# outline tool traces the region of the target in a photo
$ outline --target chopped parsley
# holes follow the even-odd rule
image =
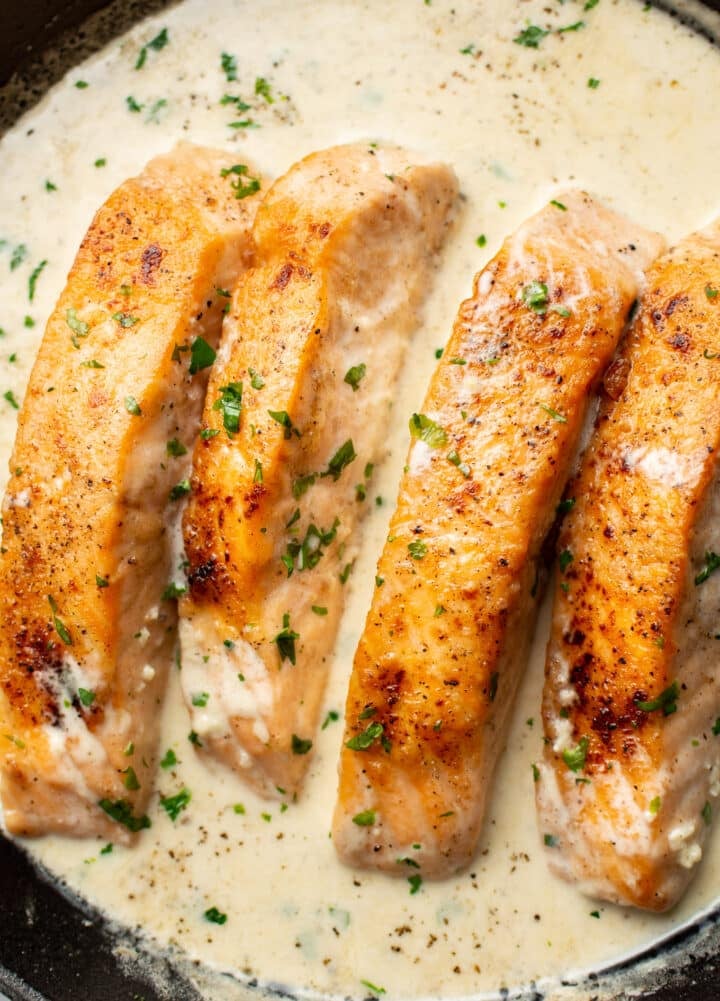
[[[250,376],[252,389],[259,390],[263,388],[265,384],[265,382],[261,375],[252,368],[248,368],[248,373]]]
[[[31,302],[34,300],[37,281],[40,275],[49,262],[46,260],[42,260],[32,272],[28,280],[28,297]]]
[[[343,569],[338,576],[342,585],[345,585],[353,569],[355,561],[353,560],[345,565]]]
[[[565,572],[574,559],[572,552],[566,548],[559,554],[558,561],[561,572]]]
[[[227,920],[227,915],[214,906],[209,908],[204,912],[204,916],[207,921],[219,925],[224,925]]]
[[[458,469],[465,478],[469,478],[471,474],[471,471],[469,466],[461,460],[459,453],[454,449],[445,456],[449,462],[458,468]]]
[[[546,404],[538,401],[537,405],[549,415],[555,422],[566,424],[567,422],[567,417],[553,408]]]
[[[368,750],[373,744],[377,740],[383,737],[384,733],[384,729],[383,725],[377,722],[371,722],[365,730],[346,741],[345,745],[349,750],[363,751]]]
[[[374,994],[381,995],[386,993],[386,988],[378,986],[374,984],[368,980],[360,980],[361,985],[365,986],[369,990]]]
[[[712,300],[718,297],[718,294],[720,294],[720,289],[712,287],[709,284],[705,286],[705,294],[708,299]]]
[[[298,499],[304,495],[311,485],[312,486],[316,482],[317,474],[312,473],[296,478],[292,484],[292,491],[294,499]]]
[[[235,56],[225,52],[221,53],[221,68],[225,74],[227,82],[233,82],[237,80],[237,61]]]
[[[178,438],[173,438],[166,443],[166,452],[168,456],[175,457],[180,457],[187,454],[187,448]]]
[[[413,895],[417,893],[421,887],[423,882],[421,874],[416,873],[408,877],[408,881],[410,888],[410,894]]]
[[[140,322],[140,319],[126,312],[117,312],[112,315],[112,319],[118,322],[122,328],[129,328]]]
[[[192,705],[196,707],[204,708],[207,704],[210,698],[209,693],[206,692],[197,693],[191,697],[191,701]]]
[[[481,248],[487,245],[487,239],[485,234],[480,234],[476,239],[476,245]]]
[[[96,586],[101,589],[109,587],[109,579],[98,574],[96,574],[95,577]]]
[[[325,730],[330,724],[339,720],[339,713],[335,710],[329,710],[326,715],[321,727],[322,730]]]
[[[703,583],[716,571],[720,568],[720,555],[712,551],[705,551],[705,564],[694,579],[694,584],[697,586]]]
[[[53,621],[55,629],[63,643],[67,645],[72,645],[73,641],[69,631],[57,614],[58,610],[57,604],[52,596],[48,595],[48,600],[53,616]]]
[[[352,822],[358,826],[365,827],[371,826],[375,823],[376,817],[375,810],[370,809],[357,813],[352,819]]]
[[[344,468],[357,458],[352,440],[348,438],[336,451],[329,461],[327,469],[321,476],[331,476],[334,481],[338,480]]]
[[[132,396],[127,396],[124,400],[124,405],[127,412],[133,416],[141,416],[142,412],[137,400]]]
[[[151,822],[147,814],[140,817],[134,816],[131,805],[128,800],[122,799],[114,801],[104,798],[99,801],[98,805],[110,818],[128,828],[131,832],[136,833],[140,831],[151,827]]]
[[[708,826],[711,824],[712,816],[712,808],[710,802],[706,801],[701,811],[701,816],[706,825]]]
[[[286,568],[289,578],[295,570],[301,571],[314,568],[323,556],[323,547],[327,547],[334,539],[340,522],[337,517],[330,530],[324,531],[318,528],[314,524],[310,524],[303,540],[294,539],[287,543],[286,554],[282,557],[282,561]]]
[[[242,402],[243,382],[232,382],[220,388],[220,396],[214,403],[212,409],[222,412],[224,430],[231,436],[239,431],[242,408]]]
[[[551,33],[550,31],[529,23],[513,40],[514,43],[527,47],[537,49],[541,40]]]
[[[108,160],[104,157],[100,157],[102,158],[97,158],[94,162],[94,166],[97,168],[101,168],[106,166]]]
[[[188,736],[188,741],[192,744],[197,747],[203,747],[202,741],[196,731],[191,730]]]
[[[300,638],[298,634],[290,628],[290,616],[288,612],[283,615],[283,628],[276,636],[274,640],[277,645],[281,660],[281,665],[287,658],[293,666],[296,664],[296,656],[295,641]]]
[[[664,716],[668,716],[677,711],[677,701],[680,691],[678,681],[674,681],[666,688],[654,699],[643,701],[635,701],[635,705],[641,710],[645,712],[651,712],[662,709]]]
[[[310,751],[313,745],[313,741],[310,739],[304,739],[299,737],[293,733],[291,740],[291,749],[293,754],[298,755],[305,755]]]
[[[255,94],[262,97],[268,104],[274,104],[274,98],[271,91],[271,86],[267,79],[263,77],[257,77],[255,81],[254,90]]]
[[[83,706],[89,708],[94,703],[96,696],[94,691],[80,687],[78,690],[78,697]]]
[[[27,246],[24,244],[18,244],[13,250],[10,261],[10,270],[14,271],[20,266],[27,256],[28,252]]]
[[[268,414],[274,421],[282,426],[284,430],[284,439],[289,440],[294,432],[297,437],[300,437],[300,432],[293,424],[289,415],[286,410],[278,411],[267,410]]]
[[[209,367],[214,363],[216,356],[216,352],[206,340],[202,337],[198,336],[192,341],[191,348],[191,359],[189,369],[189,373],[193,375],[202,370]]]
[[[161,600],[171,600],[176,599],[187,593],[187,586],[171,582],[165,588],[161,596]]]
[[[66,323],[73,333],[79,337],[86,337],[89,332],[89,327],[87,323],[79,319],[75,308],[68,308],[66,311]]]
[[[411,558],[418,561],[423,559],[427,551],[427,545],[421,540],[414,540],[408,544],[407,548]]]
[[[414,413],[411,417],[409,423],[411,436],[423,441],[431,448],[438,448],[447,443],[447,435],[446,431],[430,418],[423,414]]]
[[[166,752],[160,762],[160,767],[167,770],[175,766],[178,762],[176,754],[174,750],[170,748]]]
[[[659,811],[661,806],[661,800],[660,796],[656,796],[649,802],[649,811],[652,815],[656,815]]]
[[[572,510],[576,502],[576,498],[572,497],[563,499],[558,505],[556,510],[558,514],[565,514]]]
[[[351,367],[344,376],[344,382],[352,387],[354,393],[359,389],[359,385],[366,373],[366,366],[363,362],[359,364]]]
[[[113,844],[108,842],[100,851],[100,855],[107,855],[113,852]]]
[[[572,32],[580,30],[586,26],[586,22],[581,20],[557,29],[557,34],[562,34],[568,32]]]
[[[547,847],[556,847],[558,843],[557,838],[553,835],[546,833],[543,837],[544,845]]]
[[[551,205],[557,208],[562,211],[567,211],[567,206],[563,203],[553,198],[550,202]]]
[[[236,164],[228,168],[223,168],[220,172],[221,177],[233,176],[231,187],[235,193],[235,196],[239,201],[255,193],[260,190],[261,184],[260,179],[249,175],[249,169],[247,165],[243,164]]]
[[[163,28],[161,32],[140,49],[135,65],[135,70],[140,70],[145,64],[149,50],[160,51],[168,44],[169,40],[168,32],[167,28]]]
[[[191,793],[185,786],[178,793],[173,796],[165,797],[161,795],[160,800],[160,804],[173,822],[176,821],[177,817],[186,809],[192,798]]]
[[[172,487],[169,493],[169,499],[172,501],[176,501],[188,495],[191,490],[191,485],[189,479],[185,478]]]
[[[138,103],[136,99],[130,95],[126,97],[126,105],[129,111],[134,113],[138,113],[143,109],[144,105]]]
[[[254,468],[253,483],[263,483],[263,470],[262,463],[257,459],[255,459]]]
[[[12,390],[7,390],[3,395],[4,399],[8,402],[13,409],[18,410],[19,408],[19,404]]]
[[[597,78],[589,77],[587,81],[587,87],[590,89],[597,89],[600,85],[601,81]]]
[[[547,311],[547,306],[549,301],[547,284],[539,281],[535,280],[522,288],[520,295],[522,302],[531,310],[539,315],[544,315]]]
[[[123,783],[125,787],[128,791],[136,791],[140,789],[140,784],[133,766],[128,766],[123,772],[124,776]]]
[[[576,772],[584,768],[586,761],[587,753],[589,746],[589,739],[585,736],[580,739],[578,745],[574,748],[566,748],[562,753],[562,758],[564,762],[571,771]]]
[[[314,613],[320,616],[327,616],[328,612],[328,608],[324,606],[312,605],[311,608]]]

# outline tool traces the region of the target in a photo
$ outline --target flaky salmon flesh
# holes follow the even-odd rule
[[[495,761],[503,745],[509,710],[527,658],[539,596],[540,552],[574,461],[594,388],[612,356],[638,291],[641,272],[663,248],[663,241],[608,210],[581,191],[561,195],[517,231],[476,279],[472,296],[463,303],[420,412],[410,417],[411,445],[389,534],[377,571],[377,587],[352,668],[332,839],[342,861],[398,874],[448,875],[470,862],[476,850]]]
[[[543,713],[547,742],[536,785],[539,823],[550,867],[591,895],[655,911],[667,910],[678,900],[697,867],[720,789],[720,645],[720,486],[717,463],[720,436],[720,223],[682,241],[650,269],[640,312],[619,357],[610,370],[596,432],[578,474],[568,487],[565,519],[559,540],[558,577],[546,670]]]
[[[47,326],[21,411],[3,512],[3,537],[0,571],[0,783],[6,828],[15,835],[60,832],[125,839],[149,823],[144,810],[152,788],[161,701],[174,641],[174,565],[170,526],[179,498],[187,492],[190,457],[228,292],[251,258],[251,225],[260,195],[242,190],[260,185],[257,173],[224,154],[187,145],[152,161],[140,175],[118,187],[95,216]]]
[[[361,143],[328,149],[301,160],[270,188],[255,221],[256,267],[240,281],[233,298],[208,391],[201,437],[195,450],[191,495],[183,525],[190,589],[181,602],[182,686],[202,748],[270,797],[297,793],[309,760],[347,583],[359,545],[358,529],[374,464],[383,458],[394,385],[408,339],[415,327],[458,191],[454,173],[442,164],[421,164],[396,147]]]

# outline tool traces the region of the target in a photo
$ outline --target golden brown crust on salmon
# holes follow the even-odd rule
[[[0,728],[2,734],[2,794],[7,828],[14,834],[36,834],[52,831],[120,837],[126,832],[97,803],[125,803],[114,813],[141,815],[151,790],[160,703],[173,641],[175,610],[162,594],[172,575],[169,491],[186,477],[192,439],[197,430],[207,372],[191,372],[195,341],[217,342],[225,299],[217,290],[235,279],[251,255],[250,227],[258,197],[238,200],[223,170],[234,166],[226,155],[198,147],[184,146],[151,162],[140,176],[123,183],[98,211],[83,241],[57,305],[48,322],[20,415],[3,513],[3,547],[0,562]]]
[[[638,289],[634,271],[648,263],[661,248],[661,239],[638,229],[579,192],[570,192],[524,224],[476,279],[472,297],[463,303],[420,413],[411,418],[412,443],[388,539],[378,567],[378,585],[354,662],[346,708],[346,727],[333,832],[334,843],[343,861],[403,874],[408,856],[427,876],[447,875],[470,861],[476,848],[492,772],[533,629],[537,600],[539,555],[575,455],[592,389],[611,357]],[[354,821],[362,813],[368,823]]]
[[[556,592],[544,700],[547,743],[537,791],[541,830],[553,837],[547,854],[552,867],[593,895],[653,910],[665,910],[678,900],[699,860],[713,798],[719,791],[720,749],[712,729],[720,703],[716,665],[718,595],[714,553],[720,551],[720,538],[713,524],[718,515],[717,452],[720,442],[719,390],[720,312],[715,290],[720,288],[720,228],[685,239],[650,269],[642,309],[615,365],[593,439],[576,478],[567,489],[574,502],[560,535],[560,582]]]
[[[295,166],[272,187],[256,219],[257,267],[242,280],[234,296],[203,417],[210,436],[198,444],[194,459],[193,491],[184,522],[190,591],[182,606],[183,688],[204,747],[269,795],[296,790],[306,769],[343,601],[343,589],[357,548],[357,526],[364,507],[357,489],[384,452],[384,426],[402,353],[417,319],[457,190],[453,172],[442,164],[414,164],[402,149],[355,143],[314,154]],[[241,398],[242,416],[232,418]]]

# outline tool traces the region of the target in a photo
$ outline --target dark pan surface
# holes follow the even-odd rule
[[[69,897],[40,873],[20,848],[0,836],[0,991],[13,1001],[201,1001],[201,996],[178,962],[147,947],[139,936],[125,935],[119,949],[117,933],[97,911]],[[167,0],[57,0],[0,0],[0,135],[69,68],[130,27],[135,21],[169,5]],[[639,997],[652,1001],[715,1001],[720,995],[720,909],[707,918],[681,930],[640,957],[578,981],[568,981],[552,993],[569,1001],[624,1001]],[[525,991],[526,1001],[540,1001],[545,996],[541,986]],[[674,5],[666,0],[655,0],[653,6],[674,14]],[[720,11],[720,0],[707,0],[705,6]],[[706,34],[700,24],[692,25]]]

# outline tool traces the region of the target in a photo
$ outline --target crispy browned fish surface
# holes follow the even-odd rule
[[[537,789],[540,830],[545,834],[551,868],[594,896],[653,910],[666,910],[678,900],[698,864],[720,782],[720,676],[717,669],[720,602],[720,485],[716,471],[720,437],[720,225],[684,240],[650,269],[642,309],[606,383],[609,396],[601,409],[597,429],[577,477],[567,489],[574,502],[560,535],[560,571],[548,657],[543,711],[547,741]]]
[[[188,474],[193,439],[198,430],[212,345],[218,341],[225,298],[217,291],[231,285],[250,260],[250,228],[259,196],[238,199],[229,156],[198,147],[183,146],[151,162],[140,176],[121,185],[95,215],[46,330],[20,415],[3,513],[3,547],[0,562],[0,730],[2,797],[7,828],[14,834],[66,833],[123,837],[147,822],[141,819],[151,789],[161,701],[174,637],[175,608],[162,594],[173,572],[169,521]]]
[[[218,362],[212,374],[204,416],[207,431],[195,451],[193,490],[184,522],[190,589],[181,605],[182,681],[194,728],[207,751],[223,761],[267,795],[296,791],[306,768],[343,602],[343,589],[357,550],[357,529],[372,464],[383,456],[393,387],[409,335],[414,330],[457,191],[453,171],[441,164],[418,164],[399,148],[359,144],[333,148],[305,158],[273,185],[259,212],[254,229],[258,266],[239,283],[225,327]]]
[[[333,835],[337,852],[345,862],[407,874],[407,859],[431,877],[447,874],[469,862],[475,852],[494,765],[504,740],[505,726],[532,635],[537,603],[538,557],[576,453],[593,388],[612,355],[638,289],[637,273],[661,250],[662,240],[617,216],[581,192],[568,192],[523,225],[475,280],[473,296],[462,304],[449,342],[433,378],[422,411],[411,419],[412,442],[387,543],[379,563],[377,588],[355,659],[346,707],[346,726]]]

